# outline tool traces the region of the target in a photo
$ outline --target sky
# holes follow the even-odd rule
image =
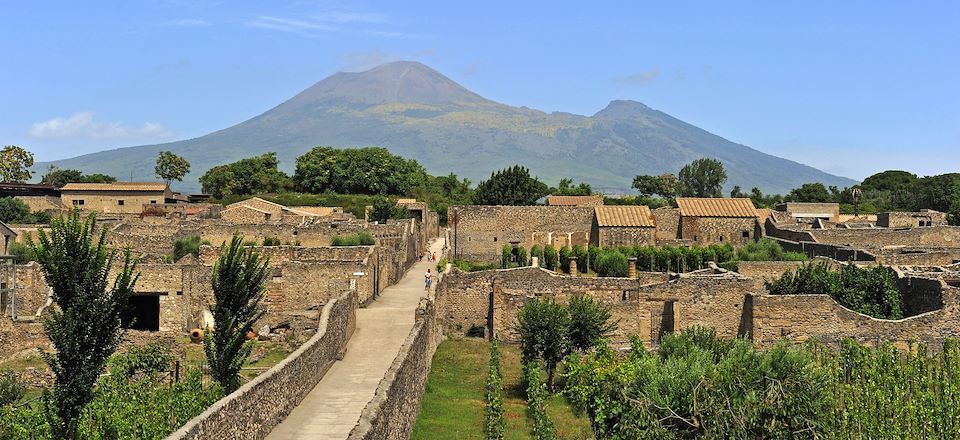
[[[615,99],[633,99],[738,143],[857,180],[885,169],[905,169],[924,176],[960,170],[960,3],[915,1],[704,2],[537,2],[499,1],[376,2],[167,0],[74,2],[0,0],[0,144],[22,146],[35,154],[37,161],[60,159],[100,150],[191,138],[234,125],[267,110],[337,71],[360,71],[391,60],[420,60],[484,97],[516,106],[591,115]]]

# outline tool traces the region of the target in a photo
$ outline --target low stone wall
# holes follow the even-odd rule
[[[431,300],[423,299],[418,307],[415,324],[390,368],[381,381],[374,397],[366,406],[357,425],[351,432],[348,438],[352,440],[405,440],[409,438],[418,414],[426,383],[429,374],[433,355],[441,339],[441,333],[437,324],[435,308]]]
[[[301,347],[274,367],[219,401],[167,438],[169,440],[201,439],[262,439],[291,412],[313,388],[337,359],[341,358],[348,342],[356,327],[357,292],[350,291],[329,302],[323,309],[317,333]]]

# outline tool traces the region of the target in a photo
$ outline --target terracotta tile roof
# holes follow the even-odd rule
[[[683,197],[675,199],[680,210],[681,216],[692,217],[715,217],[742,218],[757,217],[758,214],[750,198],[696,198]]]
[[[587,196],[551,196],[547,197],[547,204],[551,206],[598,206],[603,205],[603,199],[601,196],[589,195]]]
[[[61,188],[61,191],[155,191],[162,192],[167,190],[167,183],[159,182],[116,182],[114,183],[68,183]]]
[[[397,204],[399,205],[416,203],[418,201],[414,198],[401,198],[397,200]]]
[[[757,216],[760,220],[761,222],[765,222],[767,218],[768,218],[772,215],[773,211],[772,209],[766,208],[757,208],[756,211],[757,212]]]
[[[598,226],[602,227],[655,227],[655,222],[648,206],[642,205],[629,205],[625,206],[598,206],[594,208]]]

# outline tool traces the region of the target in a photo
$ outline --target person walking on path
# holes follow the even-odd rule
[[[425,290],[429,290],[431,286],[433,274],[432,275],[431,269],[428,268],[427,271],[424,276],[425,276]]]

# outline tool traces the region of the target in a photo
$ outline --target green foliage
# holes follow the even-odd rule
[[[189,254],[199,257],[199,250],[201,245],[210,245],[211,243],[206,240],[201,240],[201,237],[197,235],[191,235],[193,236],[179,237],[174,240],[173,247],[173,262],[178,261],[183,257]]]
[[[409,195],[428,204],[429,209],[437,213],[441,225],[446,225],[448,221],[448,208],[452,205],[468,205],[472,204],[474,190],[471,187],[471,181],[465,178],[461,180],[456,174],[451,173],[446,176],[428,176],[420,186],[411,189]]]
[[[15,242],[11,242],[8,247],[8,253],[16,257],[17,264],[24,264],[31,261],[35,261],[36,257],[32,246],[27,243]]]
[[[34,165],[34,159],[33,154],[20,147],[11,145],[3,148],[0,152],[0,182],[11,183],[23,183],[31,178],[31,173],[28,169]]]
[[[390,219],[402,219],[411,217],[408,209],[402,206],[399,206],[396,201],[384,196],[376,196],[373,201],[369,220],[378,222],[385,223]]]
[[[132,347],[126,354],[112,356],[108,362],[108,368],[111,374],[120,376],[126,379],[132,378],[138,374],[142,374],[150,376],[165,372],[170,370],[173,358],[168,349],[158,342],[153,342],[144,346]]]
[[[527,388],[528,411],[533,422],[532,437],[535,440],[552,440],[557,439],[557,435],[555,426],[552,420],[547,413],[546,408],[546,399],[548,396],[548,385],[544,380],[544,374],[537,361],[526,361],[524,365],[523,373]]]
[[[652,209],[663,207],[669,207],[673,205],[673,199],[671,198],[639,196],[624,196],[614,197],[604,196],[604,205],[616,206],[645,205]]]
[[[560,268],[563,272],[570,273],[570,258],[572,254],[571,250],[568,246],[564,246],[559,249],[559,262]]]
[[[293,180],[297,190],[309,193],[318,193],[331,192],[353,194],[405,195],[416,186],[423,185],[427,175],[423,167],[416,161],[391,154],[387,149],[376,147],[339,149],[326,147],[316,147],[296,159],[296,168]]]
[[[721,191],[723,183],[727,180],[727,175],[721,162],[715,159],[705,158],[695,160],[691,163],[684,166],[680,171],[678,175],[678,179],[680,183],[681,193],[686,196],[707,197],[721,197]]]
[[[566,397],[588,415],[598,438],[615,439],[708,438],[794,438],[799,432],[812,438],[828,436],[833,402],[829,386],[830,374],[817,365],[813,354],[804,348],[782,344],[763,352],[758,351],[746,340],[719,341],[712,331],[689,329],[678,335],[665,335],[658,353],[647,352],[639,341],[634,341],[631,352],[622,358],[605,346],[585,356],[569,356],[565,362]]]
[[[528,169],[517,165],[492,173],[490,179],[480,182],[474,193],[474,203],[481,205],[534,205],[536,201],[548,194],[548,188],[546,184],[531,176]]]
[[[538,244],[534,244],[530,250],[530,254],[531,260],[533,257],[537,257],[539,261],[539,265],[542,266],[544,265],[544,251],[542,247]]]
[[[0,370],[0,407],[12,405],[18,402],[24,397],[26,389],[15,372],[8,370]]]
[[[87,175],[76,169],[60,169],[51,165],[46,174],[41,179],[41,184],[51,185],[58,188],[70,183],[111,183],[116,182],[116,178],[111,176],[97,173]]]
[[[494,339],[490,346],[490,355],[488,375],[486,386],[486,401],[485,438],[488,440],[503,440],[506,426],[504,416],[503,385],[503,377],[501,367],[501,359],[500,344],[498,340]]]
[[[680,184],[676,176],[668,173],[659,176],[643,175],[636,176],[633,181],[632,187],[638,190],[641,198],[650,198],[651,196],[658,195],[664,198],[673,198],[680,194]]]
[[[17,198],[13,197],[0,197],[0,222],[9,223],[20,223],[22,219],[30,214],[30,209],[24,202]]]
[[[544,246],[543,256],[544,255],[543,261],[543,265],[546,269],[551,270],[556,270],[558,263],[558,254],[555,248],[551,245]]]
[[[252,342],[246,340],[246,333],[265,312],[259,306],[265,294],[268,260],[263,258],[253,249],[242,245],[242,236],[236,234],[226,248],[221,250],[221,254],[213,269],[212,288],[215,300],[212,310],[214,321],[214,330],[205,335],[204,346],[206,357],[212,375],[224,388],[227,394],[239,387],[239,371],[253,348]]]
[[[341,236],[335,236],[331,242],[331,246],[370,246],[375,244],[375,238],[369,233],[364,231],[353,234]]]
[[[460,270],[466,272],[472,272],[489,270],[493,270],[501,268],[500,263],[481,263],[471,262],[458,258],[451,260],[447,260],[445,256],[439,263],[438,261],[437,270],[438,272],[442,272],[445,268],[446,263],[451,263]]]
[[[519,267],[524,267],[529,265],[529,261],[526,250],[524,247],[521,246],[516,249],[516,262]]]
[[[582,182],[578,185],[574,186],[573,179],[567,178],[562,178],[559,182],[558,187],[548,189],[549,194],[560,196],[581,196],[592,195],[593,193],[591,185]]]
[[[287,206],[333,206],[342,207],[346,213],[350,213],[359,218],[364,218],[368,206],[371,206],[376,197],[367,195],[343,195],[330,193],[328,194],[308,194],[287,192],[276,194],[258,194],[259,197],[272,202]],[[229,204],[249,198],[249,196],[232,196],[219,199],[219,202],[225,205]]]
[[[263,238],[263,246],[278,246],[282,245],[282,244],[281,240],[277,237],[268,236]]]
[[[43,352],[44,358],[55,376],[53,390],[44,394],[46,416],[57,438],[74,438],[77,428],[77,421],[83,409],[93,398],[93,388],[110,355],[116,350],[122,335],[121,316],[139,276],[135,271],[137,263],[127,248],[122,267],[111,285],[108,275],[117,252],[106,248],[106,229],[102,229],[98,238],[95,232],[96,220],[94,214],[81,221],[79,211],[73,211],[70,215],[53,220],[49,233],[41,229],[34,253],[52,292],[52,300],[58,307],[49,309],[43,323],[45,333],[55,348],[55,353]]]
[[[574,256],[577,260],[577,267],[579,272],[588,272],[590,264],[589,261],[589,257],[587,247],[580,245],[574,245],[571,249],[570,257],[573,258]]]
[[[759,240],[751,242],[737,250],[737,258],[742,261],[804,261],[808,260],[806,254],[798,252],[787,252],[775,241],[768,238],[762,238]]]
[[[279,162],[275,153],[271,152],[260,156],[244,159],[228,164],[214,167],[207,171],[199,180],[205,193],[211,194],[214,198],[221,199],[231,196],[281,192],[290,188],[292,184],[288,176],[278,170]]]
[[[553,379],[557,365],[568,352],[570,345],[569,337],[570,315],[565,307],[548,298],[543,299],[533,298],[526,302],[517,315],[517,331],[520,337],[524,363],[543,361],[548,376],[547,383],[552,388]]]
[[[628,260],[626,256],[617,250],[596,252],[597,257],[595,267],[598,276],[605,277],[628,277]]]
[[[833,202],[835,198],[822,183],[816,182],[818,183],[806,183],[797,188],[792,189],[785,199],[785,201],[798,201],[816,203],[824,203]]]
[[[511,245],[505,244],[501,249],[501,268],[504,269],[508,268],[511,262],[512,258],[512,253],[513,251]]]
[[[797,269],[796,273],[786,272],[778,279],[765,283],[767,290],[775,295],[820,294],[829,295],[842,305],[855,311],[880,319],[903,319],[902,297],[895,284],[895,275],[890,268],[882,266],[867,268],[860,268],[853,264],[844,265],[840,271],[832,271],[828,262],[807,263]]]
[[[617,329],[618,321],[611,321],[611,314],[609,309],[589,296],[583,295],[572,296],[567,306],[570,319],[568,334],[570,350],[584,352],[600,343],[603,339],[608,337]]]
[[[156,175],[168,183],[174,180],[178,181],[182,181],[184,176],[190,171],[190,163],[184,158],[169,151],[161,151],[158,156],[156,161],[155,170]]]

